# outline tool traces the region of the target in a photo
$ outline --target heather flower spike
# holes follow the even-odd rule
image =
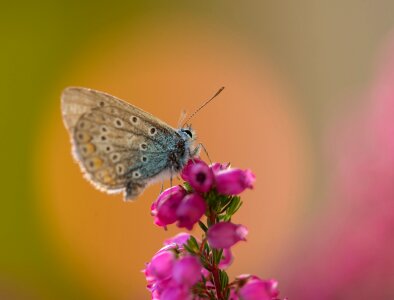
[[[246,189],[252,189],[255,181],[255,175],[249,170],[230,168],[229,164],[215,163],[209,166],[199,158],[190,159],[180,174],[185,183],[181,186],[174,186],[161,193],[158,198],[151,206],[151,213],[154,218],[154,223],[161,227],[175,223],[179,227],[191,230],[197,223],[203,232],[200,239],[184,232],[166,240],[163,246],[153,257],[144,270],[147,282],[147,287],[153,299],[158,300],[200,300],[204,299],[215,300],[279,300],[278,295],[277,282],[273,280],[265,280],[253,275],[240,275],[231,282],[225,270],[234,262],[231,248],[240,241],[245,241],[248,231],[244,225],[232,223],[232,218],[242,204],[239,194]]]

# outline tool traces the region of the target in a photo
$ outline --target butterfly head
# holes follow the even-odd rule
[[[191,125],[186,125],[188,126],[179,129],[179,132],[182,138],[185,142],[192,142],[196,140],[196,134],[194,130],[192,129]]]
[[[196,133],[195,132],[190,125],[188,125],[178,129],[178,133],[183,141],[185,150],[184,155],[184,159],[185,159],[184,163],[186,163],[188,159],[198,154],[198,147],[195,147],[194,143],[197,137]]]

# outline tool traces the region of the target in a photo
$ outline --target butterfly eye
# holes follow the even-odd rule
[[[191,137],[190,138],[194,137],[193,136],[191,131],[186,129],[187,130],[183,130],[183,132],[184,132]]]

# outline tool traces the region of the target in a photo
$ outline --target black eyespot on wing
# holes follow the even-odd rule
[[[187,129],[184,129],[183,132],[184,132],[188,135],[189,135],[190,138],[194,137],[193,136],[191,131]]]

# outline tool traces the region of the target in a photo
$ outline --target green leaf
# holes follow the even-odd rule
[[[200,261],[204,268],[208,270],[209,272],[211,268],[210,266],[211,266],[210,262],[207,261],[205,257],[201,256],[200,257]]]
[[[213,259],[214,264],[217,265],[218,265],[221,260],[223,252],[223,249],[218,249],[220,250],[214,249],[212,249]]]
[[[185,249],[192,254],[198,254],[199,252],[199,245],[196,239],[192,236],[190,236],[190,237],[184,245]]]
[[[198,223],[201,229],[205,232],[207,232],[208,228],[202,221],[198,221]]]
[[[229,278],[226,272],[221,270],[219,272],[219,276],[221,284],[221,286],[223,289],[223,290],[227,287],[229,280]]]
[[[238,207],[234,208],[232,215],[233,215],[238,211],[241,206],[242,206],[243,202],[240,201],[237,206]]]
[[[211,250],[207,242],[206,244],[205,242],[204,247],[204,251],[206,255],[209,255]]]
[[[226,300],[228,300],[230,296],[230,289],[227,287],[225,290],[224,295]]]
[[[208,205],[211,209],[217,213],[220,211],[223,205],[223,201],[227,201],[227,196],[223,196],[218,194],[215,190],[211,190],[207,195],[206,197]]]
[[[191,193],[193,190],[193,189],[189,183],[187,182],[185,182],[184,181],[183,186],[187,193]]]
[[[199,250],[199,245],[195,237],[194,236],[190,236],[190,237],[187,242],[193,249]]]
[[[224,201],[222,201],[222,207],[219,213],[220,213],[220,214],[225,212],[228,209],[229,205],[233,202],[230,202],[234,199],[231,197],[226,197],[226,200]]]
[[[227,215],[231,217],[233,215],[234,215],[237,210],[241,207],[242,203],[239,196],[235,196],[232,200],[231,202],[228,206],[226,212]]]
[[[196,254],[194,250],[193,251],[193,247],[192,249],[188,244],[185,244],[183,245],[186,250],[190,253],[194,255],[195,254]]]
[[[231,216],[226,214],[227,215],[223,215],[221,218],[223,222],[227,222],[231,220]]]

